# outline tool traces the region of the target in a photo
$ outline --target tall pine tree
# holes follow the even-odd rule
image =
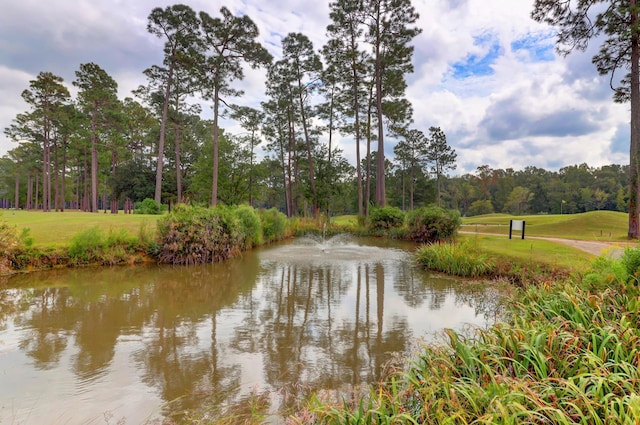
[[[534,20],[544,22],[557,28],[557,50],[562,54],[566,55],[577,49],[584,51],[592,39],[602,42],[599,53],[593,58],[593,62],[601,75],[610,75],[610,84],[614,92],[614,101],[619,102],[631,102],[630,171],[630,185],[628,209],[629,215],[628,237],[636,239],[640,237],[639,211],[640,187],[640,40],[639,7],[638,0],[598,0],[582,1],[552,0],[536,0],[532,14]]]

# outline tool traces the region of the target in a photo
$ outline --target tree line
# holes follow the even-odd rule
[[[44,71],[21,94],[31,109],[18,115],[4,133],[20,144],[0,160],[0,194],[4,205],[48,210],[72,207],[95,212],[100,205],[114,212],[148,196],[162,203],[190,201],[202,203],[248,203],[254,206],[275,206],[291,215],[324,211],[341,211],[367,215],[369,206],[397,205],[407,209],[428,202],[459,208],[466,214],[479,210],[529,212],[580,211],[595,208],[629,210],[629,237],[639,237],[638,215],[640,138],[640,27],[636,2],[601,1],[576,4],[557,0],[535,0],[531,18],[553,25],[558,31],[558,51],[563,54],[586,47],[591,40],[600,36],[601,49],[592,60],[601,74],[609,74],[615,101],[631,103],[630,166],[612,174],[628,174],[628,187],[592,183],[566,191],[561,184],[569,167],[556,173],[529,167],[523,171],[492,170],[487,166],[478,167],[477,174],[448,179],[445,172],[454,168],[456,156],[439,127],[430,127],[428,136],[412,126],[412,106],[405,97],[406,75],[412,72],[413,38],[421,32],[415,25],[419,16],[409,0],[337,0],[331,3],[326,43],[317,50],[305,34],[292,32],[282,39],[280,59],[276,61],[257,40],[258,28],[248,16],[235,16],[224,6],[217,17],[179,4],[150,11],[146,30],[163,41],[164,61],[143,71],[148,81],[126,99],[117,99],[117,82],[96,63],[81,64],[72,83],[79,94],[73,100],[62,78]],[[243,94],[237,83],[243,79],[246,66],[266,69],[265,101],[257,108],[234,104]],[[333,141],[339,135],[354,140],[356,163],[351,165]],[[228,116],[241,124],[244,133],[231,135],[219,127],[219,117]],[[506,183],[539,174],[559,187]],[[203,120],[199,114],[204,105],[186,102],[194,96],[213,109],[213,120]],[[385,158],[385,138],[396,138],[394,162]],[[487,173],[506,186],[499,189],[483,182]],[[259,162],[254,149],[262,143],[266,154]]]
[[[413,71],[411,41],[421,30],[414,26],[418,16],[409,0],[339,0],[330,4],[331,23],[327,28],[327,43],[318,50],[304,33],[289,33],[282,39],[280,59],[276,60],[258,41],[258,28],[247,15],[235,16],[224,6],[216,17],[180,4],[152,10],[147,19],[147,31],[163,41],[163,62],[143,70],[147,81],[126,98],[118,99],[118,84],[98,63],[81,63],[71,84],[78,89],[73,99],[63,78],[43,70],[21,94],[30,109],[16,116],[4,133],[19,144],[0,160],[1,194],[16,207],[48,211],[75,208],[95,212],[102,208],[115,212],[147,197],[159,203],[248,203],[253,206],[278,207],[289,216],[352,208],[347,197],[355,195],[357,212],[365,216],[370,205],[387,205],[385,137],[410,141],[420,131],[412,127],[412,107],[405,97],[405,75]],[[248,67],[266,69],[265,100],[256,108],[233,103],[244,96],[238,86]],[[356,164],[350,164],[334,141],[338,135],[355,140]],[[221,116],[236,120],[244,131],[232,135],[220,127]],[[449,157],[447,164],[434,166],[440,178],[456,159]],[[202,120],[200,113],[205,106],[213,109],[213,120]],[[414,167],[410,153],[402,153],[404,170]],[[255,148],[262,143],[266,155],[259,160]],[[441,161],[448,152],[444,151],[432,160]],[[437,141],[447,140],[441,130]]]
[[[629,167],[613,164],[600,167],[591,167],[586,164],[565,166],[557,171],[552,171],[532,166],[527,167],[522,170],[504,169],[493,169],[487,165],[478,166],[475,172],[444,179],[443,199],[447,207],[460,210],[462,215],[470,216],[494,213],[503,213],[519,215],[528,214],[569,214],[600,210],[627,212],[630,195],[629,190]]]

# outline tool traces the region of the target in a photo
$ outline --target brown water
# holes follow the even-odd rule
[[[446,278],[437,278],[413,266],[408,252],[415,246],[378,240],[337,237],[325,242],[301,239],[257,250],[222,264],[193,267],[148,266],[59,270],[12,277],[0,285],[0,424],[134,424],[156,422],[179,416],[186,409],[208,408],[213,412],[229,406],[247,406],[250,395],[267,394],[275,419],[278,409],[309,390],[346,390],[378,379],[392,354],[414,351],[420,339],[429,339],[442,328],[461,329],[468,325],[484,326],[494,319],[499,293],[494,289]]]

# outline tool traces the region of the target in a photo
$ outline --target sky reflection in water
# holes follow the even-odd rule
[[[186,409],[210,408],[216,410],[242,402],[253,393],[271,392],[273,401],[288,404],[284,394],[296,394],[309,390],[343,390],[378,379],[392,353],[414,350],[418,339],[429,338],[444,327],[460,329],[468,324],[482,326],[493,320],[499,296],[495,289],[444,278],[435,278],[412,265],[409,244],[343,237],[327,240],[300,239],[250,252],[227,263],[194,267],[149,266],[62,270],[12,277],[0,289],[0,423],[114,423],[123,417],[127,423],[139,423],[168,416]]]

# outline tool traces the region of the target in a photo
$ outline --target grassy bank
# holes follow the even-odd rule
[[[502,321],[489,328],[463,334],[450,330],[443,331],[441,342],[427,345],[369,389],[366,394],[355,398],[323,394],[315,395],[288,422],[298,424],[562,424],[639,424],[640,420],[640,295],[639,288],[640,248],[628,248],[619,259],[600,257],[586,265],[579,276],[556,275],[554,279],[529,280],[510,302]],[[443,261],[455,272],[469,267],[479,270],[494,265],[489,257],[468,242],[464,242],[456,255],[451,245],[442,245]]]
[[[406,368],[394,372],[356,403],[346,403],[342,400],[314,398],[304,412],[298,413],[291,423],[354,424],[599,424],[637,424],[640,419],[640,334],[638,327],[640,302],[635,284],[615,284],[603,290],[583,287],[571,281],[555,287],[530,287],[521,293],[511,306],[508,320],[467,337],[448,329],[444,334],[445,342],[424,347]]]
[[[74,236],[86,229],[96,227],[107,233],[112,230],[125,231],[132,235],[137,235],[141,228],[148,228],[154,231],[160,215],[130,214],[120,213],[116,215],[107,213],[93,213],[77,211],[53,212],[44,213],[40,211],[8,210],[3,212],[0,218],[11,226],[15,226],[19,234],[24,229],[29,229],[29,236],[33,238],[34,245],[40,247],[61,247],[68,246]]]
[[[538,236],[585,240],[623,242],[627,240],[628,222],[628,214],[620,212],[606,211],[593,211],[579,214],[547,215],[513,216],[504,214],[493,214],[474,217],[463,218],[461,230],[465,232],[486,233],[504,235],[509,235],[509,223],[511,219],[525,220],[525,234],[531,236]]]
[[[292,234],[285,215],[275,209],[259,211],[247,206],[210,208],[182,205],[177,205],[171,213],[162,215],[89,213],[74,211],[59,212],[7,211],[0,217],[0,274],[9,274],[20,271],[30,271],[63,266],[132,264],[147,261],[175,264],[194,264],[221,261],[260,244],[274,242]]]
[[[630,248],[621,259],[598,258],[563,244],[541,240],[505,238],[505,234],[487,235],[478,233],[459,237],[458,251],[447,244],[438,245],[443,250],[435,260],[450,273],[481,276],[492,270],[517,276],[522,287],[510,302],[502,322],[490,328],[462,334],[449,330],[443,331],[441,343],[427,345],[405,362],[399,362],[381,381],[354,397],[317,394],[304,401],[285,421],[290,424],[516,424],[523,423],[640,424],[640,295],[638,290],[640,250]],[[140,231],[158,216],[128,216],[120,222],[121,216],[80,213],[23,213],[16,212],[14,222],[8,213],[3,217],[18,230],[29,227],[34,247],[49,245],[53,249],[77,250],[77,256],[90,251],[96,245],[124,248],[132,243],[130,235],[145,235]],[[363,231],[356,218],[342,217],[332,222],[317,220],[293,220],[290,230],[298,233],[317,232]],[[565,234],[577,239],[623,241],[612,233],[611,239],[593,237],[593,228],[584,224],[606,216],[598,214],[561,217]],[[561,237],[550,230],[559,223],[551,221],[527,228],[527,235]],[[250,417],[242,417],[242,423],[261,423],[269,401],[256,398],[260,403]],[[237,417],[212,419],[197,416],[192,423],[239,423]],[[236,234],[238,243],[249,244],[256,239],[246,231]],[[179,229],[174,225],[164,223],[166,228]],[[40,225],[40,214],[48,216]],[[145,238],[136,236],[138,243]]]

